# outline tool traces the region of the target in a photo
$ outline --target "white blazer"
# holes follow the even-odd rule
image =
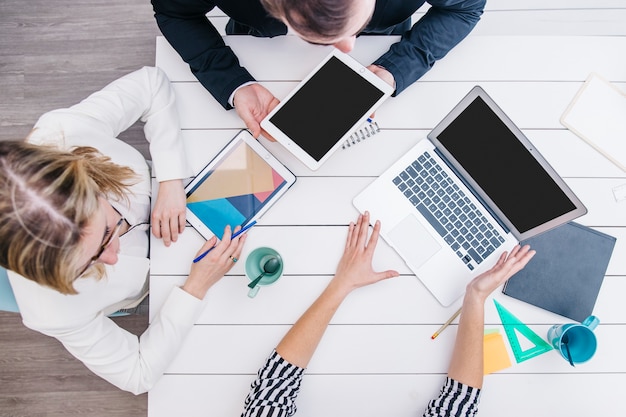
[[[25,326],[59,340],[69,352],[84,363],[90,370],[120,388],[137,394],[145,392],[152,387],[175,356],[202,309],[204,303],[176,286],[146,331],[138,337],[117,326],[107,315],[137,300],[147,289],[149,267],[148,250],[149,246],[148,227],[137,227],[121,237],[119,260],[114,266],[106,266],[107,275],[104,279],[80,278],[75,284],[78,295],[65,295],[8,271],[10,280]],[[28,140],[34,143],[55,145],[62,149],[69,149],[75,146],[91,146],[112,158],[113,162],[130,167],[142,178],[133,188],[128,201],[109,201],[126,218],[130,225],[149,222],[150,214],[151,180],[149,166],[138,151],[116,137],[138,120],[145,122],[144,133],[149,143],[154,170],[158,181],[186,178],[192,175],[185,157],[173,91],[164,73],[156,68],[145,67],[113,82],[75,106],[46,113],[40,118]]]

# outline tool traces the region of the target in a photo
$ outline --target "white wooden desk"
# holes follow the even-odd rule
[[[626,261],[623,256],[626,239],[626,203],[616,203],[611,188],[626,183],[626,175],[561,125],[558,119],[591,71],[596,71],[626,91],[626,37],[470,36],[423,78],[400,95],[385,102],[375,116],[383,132],[352,148],[338,151],[319,171],[311,172],[277,144],[261,141],[299,177],[294,187],[251,229],[242,259],[253,249],[264,244],[279,250],[285,261],[284,275],[274,286],[262,288],[256,299],[249,299],[241,261],[207,294],[206,309],[164,377],[149,394],[149,416],[238,416],[251,382],[266,356],[332,277],[343,248],[348,223],[358,215],[351,202],[355,195],[423,136],[476,84],[480,84],[518,125],[588,207],[589,213],[578,221],[619,238],[594,313],[602,320],[597,332],[600,347],[591,362],[572,368],[554,350],[485,378],[480,416],[582,415],[626,415],[626,406],[620,396],[626,383],[626,309],[622,306],[626,288]],[[307,371],[298,403],[300,417],[369,416],[418,416],[443,383],[456,332],[454,324],[433,342],[429,336],[460,306],[460,300],[448,308],[441,307],[390,248],[381,241],[374,260],[375,269],[398,269],[401,277],[355,291],[338,311]],[[225,112],[196,80],[163,38],[157,39],[157,63],[174,82],[188,155],[196,173],[243,125],[234,112]],[[307,45],[293,36],[270,39],[231,37],[226,39],[251,73],[281,99],[329,50]],[[151,312],[157,310],[171,287],[184,283],[193,256],[204,240],[189,227],[177,243],[166,249],[159,240],[152,239]],[[563,318],[497,293],[494,297],[542,337],[551,325],[567,321]],[[360,38],[352,55],[366,65],[384,50],[393,38]],[[500,321],[492,301],[486,303],[486,327],[500,327]]]

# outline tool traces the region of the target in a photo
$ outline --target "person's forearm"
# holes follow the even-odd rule
[[[482,388],[484,370],[483,359],[484,315],[484,301],[467,293],[464,300],[457,333],[454,349],[448,373],[449,377],[466,385],[477,388]]]
[[[448,376],[456,381],[475,388],[482,388],[484,369],[483,361],[484,325],[484,305],[485,301],[491,293],[513,275],[522,269],[532,258],[536,252],[527,245],[522,247],[518,245],[513,248],[510,253],[502,253],[495,266],[472,280],[468,285],[463,303],[461,316]]]
[[[163,35],[186,63],[188,63],[192,72],[199,81],[225,109],[231,109],[228,99],[235,89],[246,82],[254,81],[252,75],[244,68],[240,66],[238,59],[230,47],[226,46],[221,35],[207,18],[206,13],[214,8],[212,2],[195,1],[175,2],[167,0],[152,0],[156,21]]]
[[[403,35],[401,41],[392,45],[389,51],[375,61],[374,64],[383,67],[393,75],[395,86],[394,96],[399,94],[430,70],[436,61],[442,58],[469,34],[478,22],[484,8],[485,0],[427,0],[432,6],[419,21],[414,24],[410,31]]]
[[[345,250],[337,268],[337,273],[323,292],[287,333],[276,348],[277,353],[290,363],[302,368],[306,368],[322,337],[330,321],[343,301],[352,290],[386,279],[398,276],[398,272],[393,270],[377,272],[372,269],[371,263],[381,227],[380,222],[376,222],[372,233],[368,240],[369,215],[367,211],[364,215],[360,215],[356,223],[350,223]]]
[[[159,182],[191,177],[193,173],[187,160],[182,138],[178,111],[176,106],[174,90],[165,73],[159,69],[147,68],[149,76],[149,83],[152,94],[152,104],[143,114],[141,120],[145,122],[144,129],[145,137],[150,143],[150,152],[153,163],[152,171]]]
[[[302,368],[306,368],[324,334],[327,327],[330,321],[341,304],[349,292],[341,288],[332,281],[325,290],[298,320],[292,327],[277,346],[276,350],[284,359],[293,364]]]

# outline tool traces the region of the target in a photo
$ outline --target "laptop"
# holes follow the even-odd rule
[[[360,212],[370,211],[372,221],[381,220],[381,235],[399,254],[414,273],[441,304],[447,306],[463,295],[467,283],[474,277],[491,268],[503,251],[509,251],[520,242],[585,214],[588,210],[531,143],[480,86],[475,86],[429,134],[354,198],[353,203]]]

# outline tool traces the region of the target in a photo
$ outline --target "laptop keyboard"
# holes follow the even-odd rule
[[[456,180],[448,175],[436,160],[431,157],[429,153],[425,152],[403,171],[393,179],[393,183],[427,220],[470,270],[475,269],[471,262],[479,264],[498,248],[505,240],[476,206],[471,201],[455,182]]]

